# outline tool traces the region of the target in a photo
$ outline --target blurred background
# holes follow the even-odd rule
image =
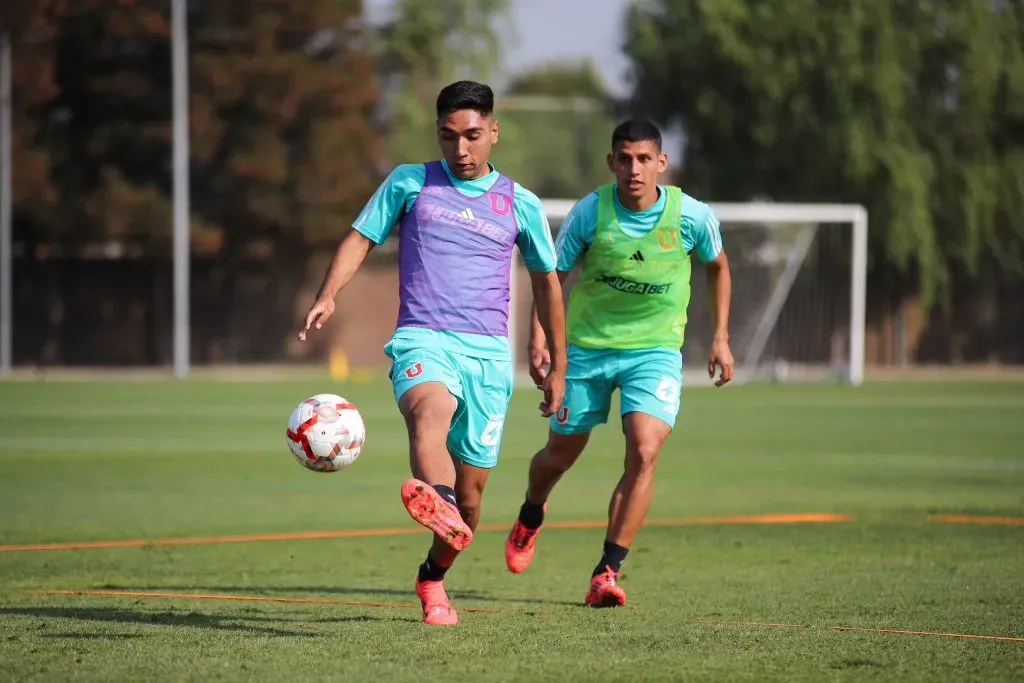
[[[334,322],[305,346],[293,340],[331,254],[374,189],[395,165],[436,157],[433,104],[439,87],[459,78],[482,79],[495,87],[502,134],[493,162],[546,201],[575,200],[610,178],[603,163],[612,127],[627,115],[646,115],[664,128],[671,167],[665,180],[714,205],[753,202],[863,205],[869,225],[862,349],[868,374],[930,367],[1004,369],[1024,361],[1024,3],[1017,0],[863,0],[823,3],[811,0],[235,0],[182,2],[185,31],[175,34],[171,0],[3,0],[0,7],[9,76],[8,186],[0,187],[11,240],[2,255],[7,298],[4,335],[14,373],[64,368],[170,368],[174,361],[174,183],[187,170],[187,212],[188,360],[193,368],[331,366],[337,375],[386,366],[382,346],[393,328],[397,309],[394,243],[376,251],[341,298]],[[765,213],[761,221],[723,224],[725,244],[735,265],[734,345],[755,362],[771,362],[780,377],[787,362],[848,365],[855,260],[850,224],[780,221]],[[707,315],[697,270],[687,353],[703,353]],[[188,69],[183,98],[174,98],[174,39],[180,37]],[[174,112],[186,114],[188,156],[175,167]],[[516,319],[523,321],[528,303],[518,301]],[[557,231],[561,213],[551,210],[552,229]]]

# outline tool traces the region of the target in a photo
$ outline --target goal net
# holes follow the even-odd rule
[[[723,243],[731,265],[732,293],[730,320],[730,346],[736,359],[736,381],[837,381],[859,386],[864,376],[865,297],[867,258],[867,213],[861,206],[843,205],[749,203],[712,205],[721,223]],[[704,267],[695,259],[691,282],[692,290],[683,352],[686,385],[710,384],[706,369],[714,328]],[[511,334],[517,369],[517,386],[532,386],[527,373],[526,356],[532,300],[528,277],[520,258],[514,272]],[[555,234],[574,202],[564,200],[543,201],[552,230]],[[566,281],[566,302],[578,275],[578,269]]]

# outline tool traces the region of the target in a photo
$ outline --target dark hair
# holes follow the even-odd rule
[[[654,142],[660,152],[662,145],[662,138],[659,129],[650,121],[638,119],[631,119],[619,124],[613,131],[611,143],[613,149],[620,142],[635,142],[650,141]]]
[[[472,81],[458,81],[443,88],[439,93],[436,104],[437,118],[439,119],[455,111],[464,110],[474,110],[485,116],[491,115],[494,108],[494,95],[492,90],[488,85]]]

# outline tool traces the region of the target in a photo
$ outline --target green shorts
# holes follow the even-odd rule
[[[385,353],[393,360],[389,376],[392,382],[396,402],[410,388],[426,382],[441,382],[455,398],[458,405],[446,440],[449,452],[463,462],[472,466],[489,469],[497,464],[504,423],[513,389],[513,373],[511,361],[472,357],[440,349],[436,346],[428,347],[394,340],[385,347]]]
[[[607,422],[613,392],[619,388],[622,417],[631,412],[641,412],[657,418],[673,427],[679,411],[682,385],[682,357],[680,351],[659,348],[636,350],[600,350],[584,348],[569,344],[565,400],[560,411],[550,419],[551,430],[560,434],[577,434],[589,432],[596,426]]]

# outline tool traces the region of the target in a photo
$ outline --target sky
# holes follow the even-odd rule
[[[628,91],[627,82],[628,62],[621,50],[623,31],[622,23],[629,0],[510,0],[515,30],[504,43],[500,70],[506,78],[528,68],[556,61],[580,61],[587,58],[592,61],[613,95],[620,96]],[[393,0],[363,0],[371,22],[385,15]]]
[[[525,69],[558,61],[578,62],[582,60],[591,60],[612,96],[621,97],[629,93],[629,62],[621,48],[624,36],[624,18],[631,0],[509,0],[515,29],[502,46],[502,57],[499,69],[503,77],[492,84],[499,92],[503,82]],[[662,131],[665,150],[669,152],[670,166],[675,166],[683,157],[676,151],[682,149],[684,139],[681,129],[675,127]],[[363,0],[370,21],[375,23],[385,17],[394,0]]]

